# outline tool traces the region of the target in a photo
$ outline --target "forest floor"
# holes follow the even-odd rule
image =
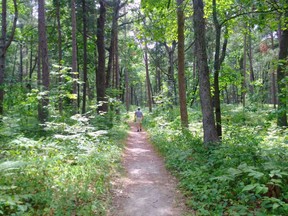
[[[177,181],[166,169],[162,158],[158,155],[149,142],[147,133],[145,131],[137,132],[136,126],[132,122],[130,125],[131,130],[129,132],[125,145],[125,149],[123,159],[124,174],[118,178],[115,179],[113,187],[113,206],[108,215],[111,216],[182,216],[187,214],[183,197],[177,189]]]

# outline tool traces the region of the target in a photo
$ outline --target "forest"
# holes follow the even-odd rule
[[[111,182],[121,171],[121,159],[128,131],[137,107],[141,107],[144,113],[143,125],[149,136],[150,141],[164,159],[167,168],[179,181],[179,189],[185,197],[185,205],[197,215],[288,215],[288,132],[287,128],[288,76],[288,0],[83,0],[1,0],[0,67],[0,215],[106,215],[112,203]]]

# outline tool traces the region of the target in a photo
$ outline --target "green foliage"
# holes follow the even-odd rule
[[[106,215],[106,210],[110,200],[109,196],[110,180],[118,165],[121,157],[122,146],[119,140],[125,139],[127,126],[119,120],[118,124],[109,130],[100,130],[94,127],[90,124],[91,116],[75,115],[65,122],[56,121],[52,122],[48,122],[45,128],[46,132],[46,136],[41,137],[37,136],[28,138],[20,134],[13,133],[10,138],[5,141],[1,139],[0,145],[2,150],[0,157],[0,215]]]
[[[274,123],[269,121],[269,116],[264,108],[260,109],[256,107],[244,110],[233,106],[224,106],[224,116],[223,121],[224,131],[222,144],[208,149],[204,148],[203,142],[198,133],[182,132],[176,127],[177,115],[174,116],[174,121],[168,122],[166,115],[155,117],[152,115],[146,119],[151,135],[151,139],[161,154],[165,157],[167,166],[180,180],[179,184],[183,192],[188,198],[187,204],[196,211],[198,215],[286,215],[288,212],[288,206],[287,201],[288,189],[287,185],[288,179],[288,159],[287,148],[283,141],[287,133],[285,129],[274,128]],[[199,118],[191,118],[191,127],[198,124]]]

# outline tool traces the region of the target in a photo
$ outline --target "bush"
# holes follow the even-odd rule
[[[221,145],[208,149],[204,148],[202,140],[199,136],[188,133],[183,133],[176,127],[178,119],[176,116],[174,122],[165,122],[164,118],[158,117],[161,121],[157,121],[148,126],[152,141],[159,151],[165,158],[167,166],[180,180],[179,186],[187,197],[187,204],[198,212],[199,215],[288,215],[288,206],[287,202],[288,194],[288,189],[287,185],[288,181],[288,158],[287,147],[283,143],[285,131],[279,136],[281,129],[277,128],[272,129],[271,124],[263,124],[264,127],[254,128],[253,119],[258,119],[259,112],[253,111],[253,113],[243,113],[241,109],[238,114],[234,109],[232,119],[229,115],[232,112],[226,111],[227,119],[230,117],[230,122],[224,129],[224,137]],[[239,121],[239,115],[246,119],[247,115],[251,116],[244,121]],[[165,124],[165,130],[155,130],[155,128],[163,127]],[[268,121],[264,117],[263,122]],[[193,127],[194,122],[190,125]],[[198,124],[198,120],[194,123]],[[237,124],[233,124],[236,120]]]
[[[47,123],[46,131],[49,136],[34,139],[19,135],[5,144],[6,150],[1,154],[5,155],[0,162],[0,215],[106,215],[106,210],[109,203],[109,199],[110,180],[120,162],[122,147],[120,141],[124,139],[126,134],[127,125],[120,123],[109,130],[98,130],[90,124],[89,118],[79,115],[75,115],[68,123],[53,122]]]

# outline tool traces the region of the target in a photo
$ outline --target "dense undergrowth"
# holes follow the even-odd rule
[[[46,125],[45,130],[39,130],[35,124],[23,124],[24,129],[16,118],[11,117],[4,117],[0,130],[1,139],[0,144],[1,151],[0,156],[0,215],[79,215],[104,215],[109,205],[109,201],[110,178],[115,174],[115,170],[119,164],[122,148],[121,140],[125,138],[127,130],[127,126],[124,122],[119,120],[108,121],[105,117],[92,115],[86,116],[76,115],[67,120],[57,118]],[[110,124],[113,122],[114,126]]]
[[[288,131],[284,128],[277,128],[273,122],[273,111],[268,108],[246,108],[231,106],[225,106],[223,114],[223,127],[224,131],[223,140],[220,145],[205,149],[201,138],[201,113],[197,110],[190,110],[190,132],[180,131],[180,119],[177,111],[156,110],[153,114],[146,115],[145,125],[149,130],[152,142],[166,159],[167,166],[179,179],[181,188],[187,199],[188,206],[195,210],[199,215],[288,215]]]

